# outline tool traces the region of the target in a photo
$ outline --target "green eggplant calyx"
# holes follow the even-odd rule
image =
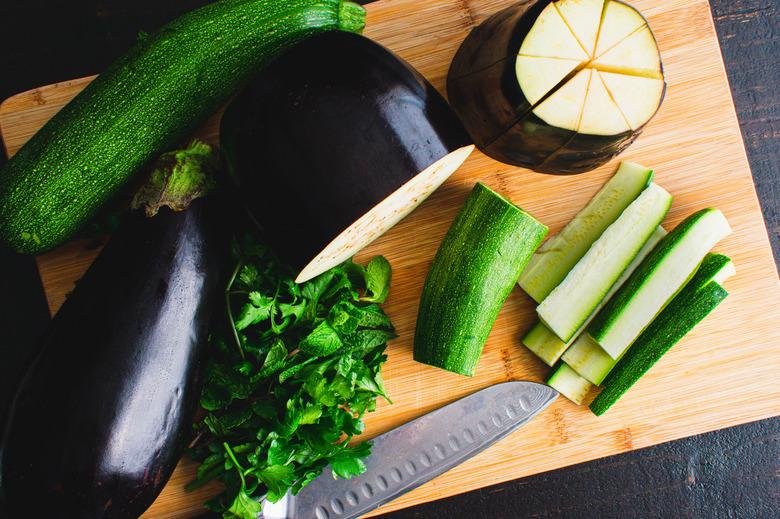
[[[195,139],[187,149],[169,152],[161,155],[153,166],[150,176],[134,196],[131,206],[134,210],[143,209],[148,217],[156,215],[160,208],[165,206],[175,211],[182,211],[188,208],[191,202],[208,194],[216,185],[216,175],[220,168],[219,152],[210,145]]]

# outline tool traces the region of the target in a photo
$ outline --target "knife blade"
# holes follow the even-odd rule
[[[429,481],[479,453],[525,424],[554,401],[558,393],[548,386],[532,382],[517,381],[498,384],[479,391],[405,424],[374,439],[371,455],[364,461],[368,469],[361,475],[348,480],[333,478],[328,468],[296,496],[289,495],[277,503],[265,502],[260,519],[351,519],[366,513]]]

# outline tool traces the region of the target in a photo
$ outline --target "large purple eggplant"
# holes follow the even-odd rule
[[[219,226],[223,211],[214,195],[196,200],[182,213],[164,209],[151,219],[138,212],[128,217],[72,292],[46,332],[40,352],[18,391],[3,443],[2,480],[9,517],[30,517],[30,506],[44,506],[42,513],[49,518],[136,518],[156,499],[175,467],[188,438],[200,388],[200,378],[212,311],[221,305],[228,261],[228,232]]]

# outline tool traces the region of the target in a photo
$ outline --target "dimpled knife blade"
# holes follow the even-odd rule
[[[366,513],[394,499],[458,465],[482,451],[529,421],[556,399],[557,392],[545,385],[526,381],[517,381],[498,384],[476,392],[375,438],[370,456],[365,461],[367,468],[365,473],[349,480],[334,479],[329,468],[295,497],[290,496],[275,504],[265,503],[261,519],[351,519]]]

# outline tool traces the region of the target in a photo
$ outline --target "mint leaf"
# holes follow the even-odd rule
[[[361,300],[372,302],[384,303],[389,294],[391,275],[391,268],[389,263],[383,256],[377,256],[370,261],[366,268],[366,294]]]
[[[342,347],[342,343],[337,332],[324,320],[300,342],[299,347],[301,350],[311,355],[320,356],[325,356],[330,354]]]

